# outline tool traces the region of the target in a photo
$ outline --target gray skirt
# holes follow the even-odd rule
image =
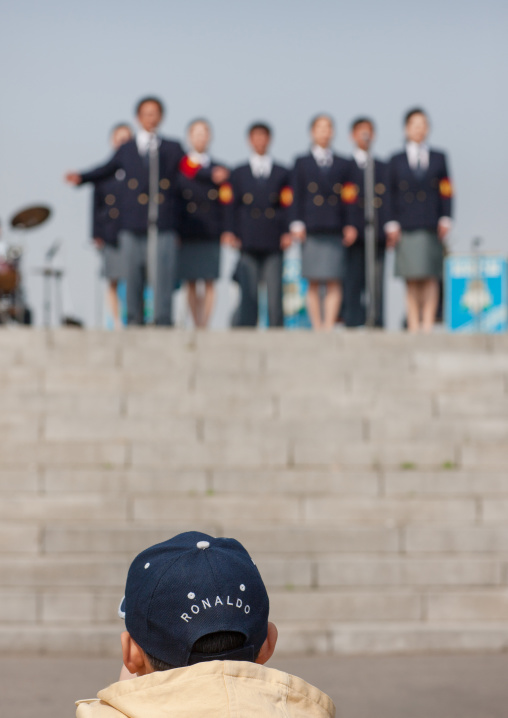
[[[442,278],[443,272],[444,249],[443,244],[439,239],[436,232],[429,230],[423,230],[403,231],[401,238],[395,249],[395,276],[410,279]]]
[[[220,245],[219,241],[207,240],[200,241],[193,241],[183,242],[180,248],[179,261],[179,274],[181,281],[197,281],[199,280],[210,281],[218,279],[220,268]]]
[[[311,281],[343,281],[345,274],[345,264],[346,258],[345,249],[340,235],[326,234],[321,234],[317,235],[309,234],[303,243],[302,248],[302,277]]]
[[[120,281],[123,277],[123,262],[120,248],[106,243],[101,250],[103,261],[103,276],[110,281]]]

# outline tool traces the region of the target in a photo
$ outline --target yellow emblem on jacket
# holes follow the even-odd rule
[[[223,204],[230,204],[233,200],[233,190],[231,184],[225,183],[220,186],[219,191],[219,202]]]
[[[294,196],[292,188],[288,186],[284,186],[281,191],[279,197],[280,205],[283,207],[290,207],[293,203]]]
[[[357,185],[351,182],[346,182],[342,187],[341,194],[341,198],[344,203],[349,204],[353,204],[356,202],[358,195],[358,189]]]
[[[439,190],[441,197],[447,199],[453,197],[453,187],[450,178],[442,178],[439,183]]]

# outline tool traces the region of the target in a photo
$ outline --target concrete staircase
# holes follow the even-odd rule
[[[330,335],[278,332],[185,333],[152,329],[113,333],[8,329],[0,333],[0,645],[2,651],[118,655],[118,635],[123,626],[116,613],[130,560],[138,551],[177,532],[192,529],[240,538],[254,556],[270,590],[273,620],[279,625],[281,650],[293,652],[365,653],[508,649],[508,337],[385,334],[337,332]]]

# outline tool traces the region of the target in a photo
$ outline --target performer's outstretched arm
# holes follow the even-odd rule
[[[65,175],[65,181],[76,186],[79,185],[90,182],[97,182],[114,176],[117,171],[123,167],[119,157],[120,151],[117,151],[110,160],[103,165],[100,166],[87,172],[80,173],[76,172],[70,172]]]

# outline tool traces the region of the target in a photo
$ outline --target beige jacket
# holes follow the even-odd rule
[[[76,718],[212,718],[335,718],[335,708],[331,699],[317,688],[292,675],[249,662],[227,661],[212,661],[162,672],[158,672],[113,684],[98,693],[97,699],[77,702]]]

